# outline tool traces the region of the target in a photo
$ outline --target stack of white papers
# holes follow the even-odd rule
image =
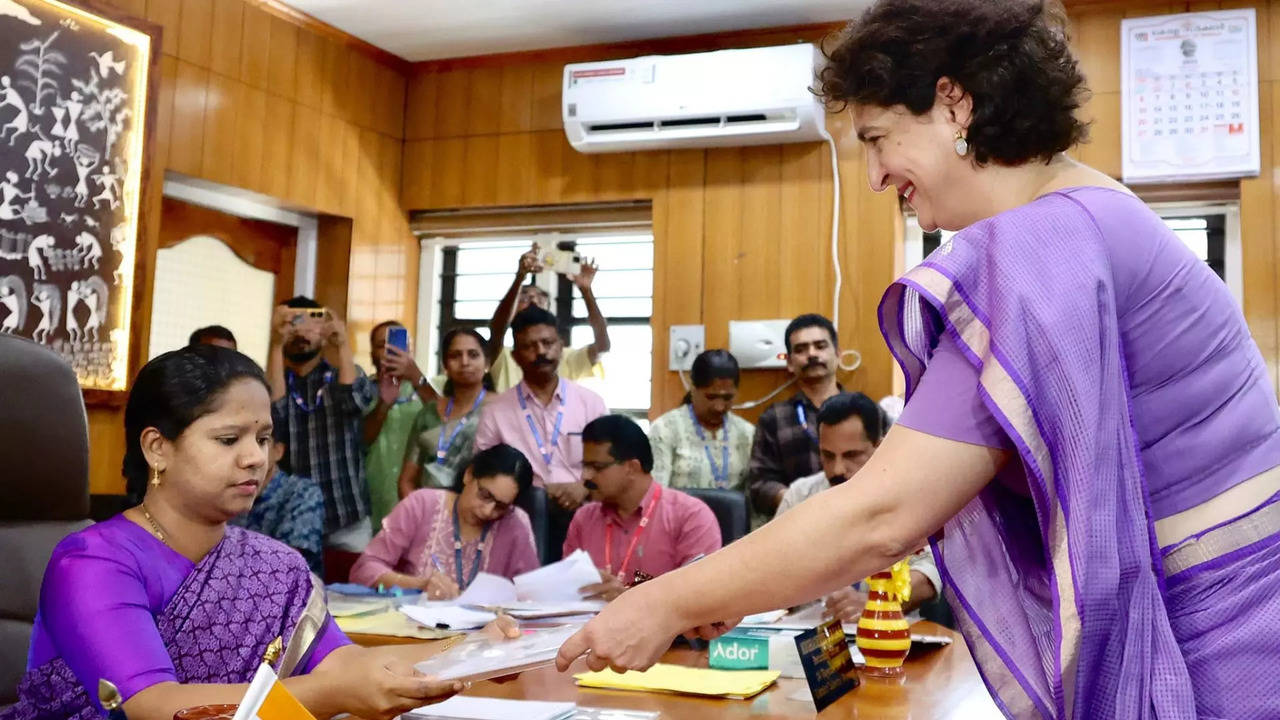
[[[578,550],[562,560],[516,577],[514,582],[517,598],[524,601],[553,602],[578,601],[582,599],[579,589],[588,585],[600,583],[603,579],[588,554],[582,550]]]
[[[451,603],[447,604],[432,603],[428,605],[405,605],[400,608],[401,612],[413,620],[430,628],[459,630],[478,629],[496,620],[496,614],[492,612],[461,607]]]
[[[571,702],[552,702],[498,699],[463,696],[455,696],[439,704],[422,707],[405,714],[404,718],[414,720],[557,720],[572,717],[576,710],[576,705]]]

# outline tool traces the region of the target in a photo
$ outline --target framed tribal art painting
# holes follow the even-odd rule
[[[124,391],[130,371],[131,324],[135,310],[133,287],[146,169],[150,97],[153,93],[158,31],[144,23],[129,20],[106,8],[47,0],[0,0],[0,332],[21,335],[56,350],[75,370],[83,388],[87,391]]]

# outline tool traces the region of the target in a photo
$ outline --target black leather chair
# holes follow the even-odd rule
[[[563,559],[563,546],[573,514],[562,509],[550,499],[542,488],[534,487],[516,502],[529,515],[535,537],[535,544],[541,564],[545,565]]]
[[[709,488],[680,488],[681,491],[699,499],[709,506],[715,515],[720,526],[724,546],[744,536],[750,531],[750,511],[745,493],[740,490]]]
[[[55,545],[66,535],[89,525],[88,441],[87,422],[81,391],[74,373],[64,360],[46,347],[15,336],[0,334],[0,469],[0,597],[0,707],[16,701],[16,687],[23,674],[44,571]]]

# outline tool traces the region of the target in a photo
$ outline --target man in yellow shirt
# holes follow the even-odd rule
[[[521,256],[513,284],[498,305],[490,322],[490,338],[486,353],[491,363],[490,375],[499,393],[521,382],[522,372],[504,343],[509,323],[515,314],[533,304],[551,312],[548,293],[535,285],[524,283],[528,277],[537,273],[539,246],[535,243],[532,248]],[[594,333],[594,342],[587,346],[567,349],[562,355],[558,371],[560,377],[571,380],[578,380],[590,377],[596,373],[595,368],[601,356],[610,349],[607,323],[599,308],[591,286],[598,267],[585,257],[578,275],[569,278],[582,294],[588,314],[588,321]]]

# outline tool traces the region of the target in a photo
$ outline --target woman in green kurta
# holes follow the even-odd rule
[[[451,488],[458,469],[466,466],[474,454],[475,433],[484,404],[491,396],[492,383],[487,373],[483,337],[471,329],[455,329],[446,334],[443,342],[445,371],[448,378],[443,396],[433,403],[426,403],[414,421],[398,482],[399,496],[403,498],[413,491],[424,487]]]

